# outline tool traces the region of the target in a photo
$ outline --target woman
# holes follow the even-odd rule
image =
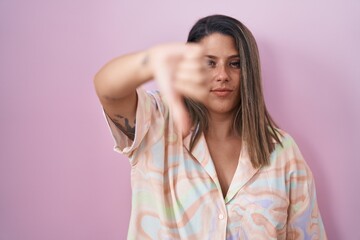
[[[260,64],[256,42],[250,31],[236,19],[221,15],[212,15],[199,20],[190,31],[187,44],[166,44],[153,47],[148,50],[119,57],[106,64],[95,76],[95,87],[116,143],[115,150],[129,157],[132,168],[132,211],[128,235],[128,239],[327,239],[317,205],[313,177],[294,140],[286,133],[278,128],[270,116],[265,106],[261,83]],[[139,86],[152,79],[156,80],[161,92],[146,92]]]

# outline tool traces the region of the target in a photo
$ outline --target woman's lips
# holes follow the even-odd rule
[[[232,92],[232,90],[228,89],[213,89],[215,90],[211,90],[210,92],[219,97],[225,97],[231,94]]]

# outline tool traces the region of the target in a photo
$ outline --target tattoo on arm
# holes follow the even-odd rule
[[[144,65],[144,66],[148,64],[149,60],[149,54],[146,54],[142,61],[142,65]]]
[[[130,124],[130,122],[128,118],[122,116],[117,114],[116,116],[115,114],[115,119],[112,119],[115,124],[127,137],[133,141],[134,141],[135,135],[135,127],[136,119],[135,119],[132,127]]]

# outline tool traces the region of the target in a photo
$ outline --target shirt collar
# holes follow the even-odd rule
[[[259,170],[259,168],[254,168],[251,163],[246,144],[247,143],[243,142],[241,151],[239,156],[237,168],[234,175],[225,198],[225,203],[229,202],[233,198],[252,178]],[[209,151],[204,134],[202,132],[199,139],[194,146],[191,153],[189,150],[190,146],[191,136],[195,129],[192,129],[190,132],[183,140],[184,147],[186,148],[191,156],[200,163],[205,170],[215,183],[220,191],[221,193],[221,189],[214,164]]]

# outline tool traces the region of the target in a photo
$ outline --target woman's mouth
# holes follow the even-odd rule
[[[210,90],[210,92],[219,97],[226,97],[230,95],[233,91],[234,90],[228,89],[212,89],[214,90]]]

